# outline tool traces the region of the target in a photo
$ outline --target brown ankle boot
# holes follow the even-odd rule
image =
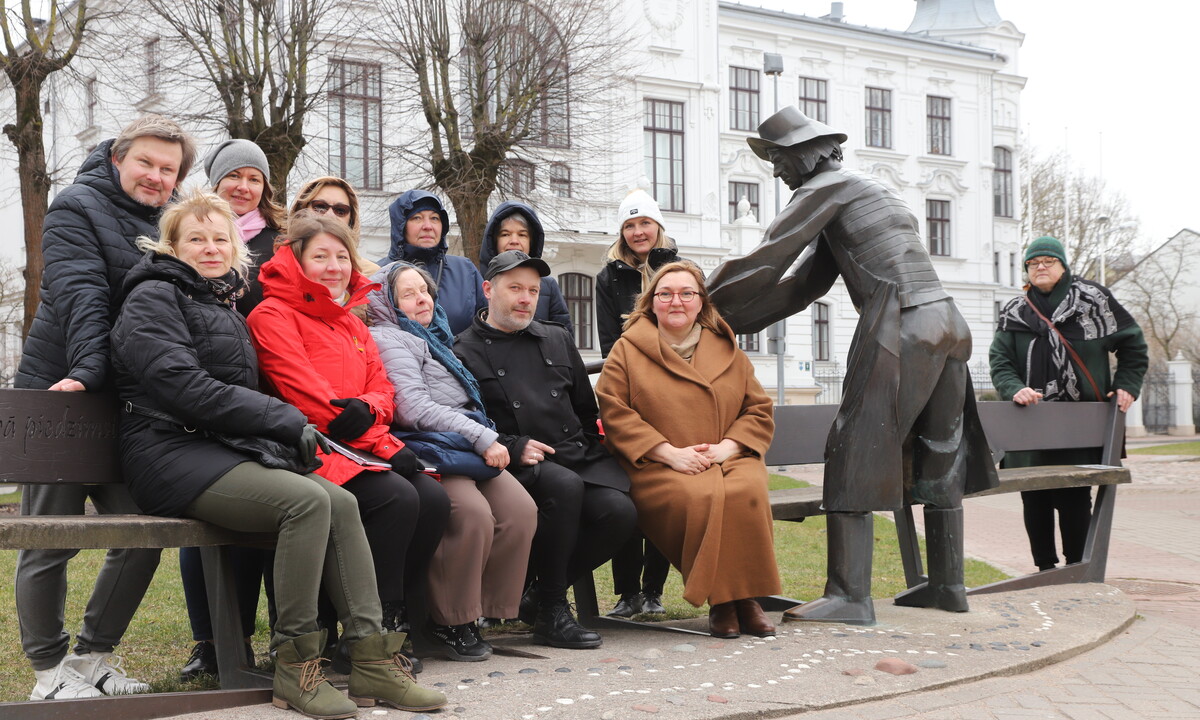
[[[710,634],[717,638],[739,638],[739,624],[737,608],[733,601],[710,606],[709,617]]]
[[[776,628],[769,620],[758,602],[753,598],[746,598],[734,601],[737,616],[741,631],[747,634],[760,637],[775,636]]]

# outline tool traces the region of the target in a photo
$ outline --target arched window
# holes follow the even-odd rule
[[[563,273],[558,277],[571,319],[577,349],[582,350],[594,350],[593,331],[593,277],[580,273]]]

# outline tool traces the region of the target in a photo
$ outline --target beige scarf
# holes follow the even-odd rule
[[[682,342],[678,344],[667,343],[670,348],[678,354],[681,358],[690,363],[697,347],[700,339],[702,327],[699,323],[694,323],[688,334]]]

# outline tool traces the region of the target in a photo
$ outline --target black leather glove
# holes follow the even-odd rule
[[[329,454],[330,448],[326,440],[318,430],[314,424],[306,424],[303,428],[300,438],[297,444],[300,454],[302,460],[307,463],[311,463],[315,458],[317,449],[320,448],[322,452]]]
[[[390,458],[390,463],[394,472],[405,477],[410,477],[421,472],[425,465],[411,450],[406,447],[400,449],[397,453]]]
[[[336,407],[343,408],[339,415],[328,423],[328,434],[336,440],[351,441],[362,436],[375,422],[375,414],[367,403],[357,398],[330,399],[330,404]]]

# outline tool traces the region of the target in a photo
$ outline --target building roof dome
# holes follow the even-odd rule
[[[989,28],[998,25],[1003,21],[995,7],[995,0],[917,0],[917,6],[913,20],[907,29],[907,33],[927,33],[936,34],[940,31],[951,31]]]

